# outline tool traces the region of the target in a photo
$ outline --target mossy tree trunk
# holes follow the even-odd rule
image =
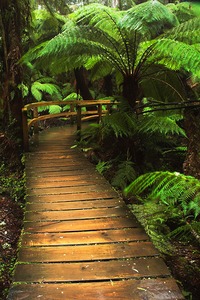
[[[3,55],[2,59],[3,71],[1,98],[3,102],[3,121],[4,126],[8,125],[10,121],[15,120],[16,124],[15,125],[18,129],[19,138],[21,136],[22,121],[21,118],[21,109],[23,104],[22,100],[22,96],[20,91],[18,87],[22,80],[22,70],[18,62],[21,56],[22,51],[21,46],[20,10],[19,1],[13,0],[3,1],[0,4],[0,27],[2,39]]]
[[[188,145],[187,153],[185,161],[183,165],[184,174],[196,177],[198,179],[200,179],[200,108],[198,107],[194,108],[190,109],[186,109],[184,113],[184,118],[185,130],[187,135],[188,141]]]

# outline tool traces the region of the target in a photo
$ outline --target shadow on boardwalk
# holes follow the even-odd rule
[[[168,269],[142,228],[135,218],[129,211],[123,201],[107,182],[95,171],[95,167],[89,162],[78,149],[71,149],[75,138],[74,127],[49,129],[39,135],[39,143],[31,152],[26,154],[27,200],[23,231],[21,237],[18,261],[15,268],[14,280],[7,299],[12,300],[21,299],[70,300],[83,299],[87,300],[102,299],[153,300],[184,299],[175,281],[171,276]]]

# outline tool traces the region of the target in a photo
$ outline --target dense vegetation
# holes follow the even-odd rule
[[[195,257],[188,255],[193,262],[189,264],[184,281],[190,280],[191,284],[186,287],[195,291],[196,278],[199,274],[198,259],[200,239],[200,224],[199,220],[200,208],[200,117],[200,87],[199,83],[200,75],[200,6],[198,2],[160,1],[156,0],[142,1],[66,1],[62,0],[56,1],[45,0],[39,1],[3,0],[0,4],[0,70],[2,74],[0,89],[0,116],[1,124],[0,131],[1,159],[0,164],[1,176],[0,180],[2,203],[7,199],[22,207],[24,193],[21,107],[27,103],[51,100],[64,100],[64,108],[57,105],[52,106],[48,113],[57,113],[68,108],[66,100],[81,99],[109,99],[120,102],[119,108],[113,109],[111,114],[105,116],[100,124],[91,124],[81,135],[81,139],[77,144],[82,147],[100,171],[123,196],[159,249],[172,260],[178,248],[177,241],[184,247],[192,247]],[[2,275],[7,270],[0,259]],[[4,230],[5,222],[0,220],[0,229]],[[48,107],[41,107],[40,113],[48,111]],[[181,256],[177,263],[182,265]],[[3,251],[8,246],[1,246]]]

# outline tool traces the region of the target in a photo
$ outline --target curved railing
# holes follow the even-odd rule
[[[38,127],[38,122],[44,120],[53,118],[66,117],[70,117],[70,123],[76,121],[77,125],[77,130],[81,130],[82,121],[87,120],[92,118],[96,118],[99,123],[103,115],[110,112],[111,106],[118,104],[110,100],[77,100],[75,101],[59,101],[41,102],[33,103],[25,105],[22,109],[23,133],[23,140],[24,150],[27,151],[29,150],[29,131],[32,126],[35,134],[38,133],[39,125]],[[59,105],[64,106],[69,105],[69,110],[59,113],[53,114],[39,115],[38,111],[38,107],[45,106],[50,106],[52,105]],[[87,109],[86,111],[83,111],[83,107]]]

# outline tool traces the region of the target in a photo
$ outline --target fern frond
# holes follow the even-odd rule
[[[187,44],[191,44],[189,45],[200,43],[200,38],[199,34],[200,28],[200,18],[198,17],[199,18],[194,18],[177,26],[173,29],[164,34],[164,37],[170,39],[186,43]]]
[[[49,108],[49,113],[52,114],[57,114],[61,112],[62,111],[62,107],[61,107],[58,105],[51,105]]]
[[[192,211],[195,218],[199,215],[200,211],[197,209],[200,197],[200,181],[195,178],[191,176],[187,176],[176,172],[172,173],[167,171],[165,172],[155,172],[144,174],[139,177],[126,188],[124,192],[127,196],[132,194],[138,195],[142,194],[147,195],[149,200],[154,199],[160,199],[161,202],[168,206],[179,206],[181,209],[184,215],[186,215]]]
[[[167,66],[171,69],[174,70],[178,70],[182,69],[186,71],[191,73],[199,78],[200,76],[200,52],[192,45],[188,45],[182,42],[175,41],[170,39],[159,39],[154,45],[153,60],[157,59],[156,58],[160,59],[159,63]]]
[[[127,160],[120,163],[119,162],[118,168],[111,182],[111,184],[115,187],[122,189],[124,189],[127,185],[128,184],[136,178],[136,172],[134,168],[134,164],[131,160]]]
[[[103,119],[103,125],[108,128],[112,129],[116,137],[128,136],[132,136],[136,130],[137,123],[135,118],[133,114],[130,114],[125,112],[119,111],[121,112],[115,112],[110,115],[105,116]]]
[[[50,95],[56,94],[57,96],[57,97],[61,98],[61,96],[57,86],[53,84],[49,83],[42,83],[38,81],[36,81],[32,84],[31,88],[31,92],[34,97],[37,101],[41,101],[42,99],[42,92],[48,93]]]
[[[149,115],[144,115],[140,120],[139,132],[152,133],[160,133],[166,135],[171,134],[175,134],[179,135],[186,136],[184,129],[181,128],[177,123],[180,119],[180,115],[176,115],[164,116],[166,115],[161,116],[157,114],[153,113]]]
[[[163,4],[156,0],[152,0],[135,6],[127,11],[127,12],[121,22],[130,30],[139,31],[143,36],[144,40],[153,38],[157,36],[162,33],[164,29],[169,28],[176,26],[178,22],[174,14]]]

